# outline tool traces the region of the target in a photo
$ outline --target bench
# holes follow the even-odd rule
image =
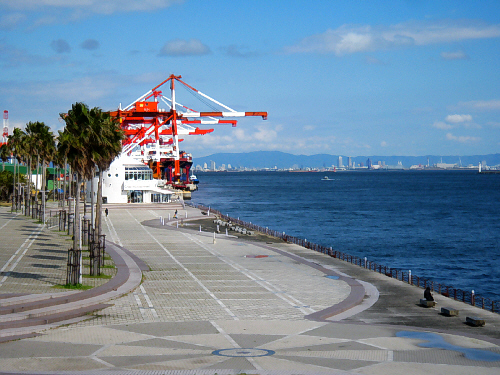
[[[436,303],[435,301],[429,301],[425,299],[420,299],[420,305],[427,308],[430,307],[435,307]]]
[[[482,319],[478,317],[466,317],[466,323],[472,326],[476,327],[485,326],[485,321]]]
[[[442,307],[441,310],[441,314],[447,316],[451,317],[452,316],[458,316],[459,314],[459,310],[449,307]]]

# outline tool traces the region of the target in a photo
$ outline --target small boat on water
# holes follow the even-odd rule
[[[333,179],[331,179],[327,176],[325,176],[320,180],[325,181],[333,181]]]
[[[190,180],[194,185],[195,183],[195,185],[199,183],[199,181],[197,177],[194,174],[190,176]]]

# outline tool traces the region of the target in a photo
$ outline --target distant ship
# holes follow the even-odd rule
[[[197,185],[199,182],[198,177],[197,179],[196,175],[192,174],[190,177],[190,181],[194,184]]]

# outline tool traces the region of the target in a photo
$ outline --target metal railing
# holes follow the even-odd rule
[[[328,255],[332,257],[387,276],[418,287],[425,288],[429,287],[434,292],[453,299],[459,301],[496,313],[500,313],[500,301],[494,301],[489,298],[476,295],[473,290],[469,291],[464,290],[448,285],[436,282],[430,279],[412,274],[411,270],[403,270],[395,268],[391,268],[381,264],[367,260],[367,258],[362,258],[334,250],[330,247],[316,244],[307,240],[288,235],[283,232],[276,231],[268,228],[259,226],[242,220],[233,218],[209,207],[195,204],[187,201],[186,204],[204,211],[208,211],[223,220],[232,222],[239,225],[270,236],[281,239],[286,242],[291,243]]]

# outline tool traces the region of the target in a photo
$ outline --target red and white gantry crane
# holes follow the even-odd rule
[[[189,183],[189,172],[192,162],[191,156],[179,149],[180,136],[195,135],[203,135],[213,132],[214,128],[202,129],[198,126],[206,125],[229,124],[236,127],[237,120],[229,119],[250,116],[260,116],[267,120],[267,112],[239,112],[219,102],[182,81],[180,76],[172,75],[124,108],[110,112],[111,115],[119,117],[121,126],[125,133],[122,152],[140,159],[149,165],[153,170],[155,178],[166,180],[167,183],[181,189]],[[206,111],[196,111],[176,101],[176,83],[183,85],[186,89],[195,95],[199,96],[202,101],[209,102],[213,108],[218,107],[222,110]],[[170,83],[170,98],[164,96],[160,88],[167,83]],[[158,106],[162,103],[167,105],[168,109],[162,109]],[[181,171],[185,171],[185,179],[181,180]]]

